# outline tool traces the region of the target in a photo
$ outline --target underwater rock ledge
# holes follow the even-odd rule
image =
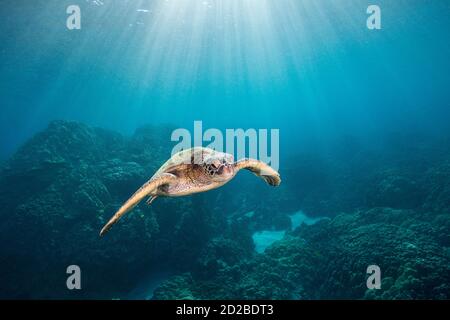
[[[417,213],[412,211],[387,208],[376,208],[371,210],[339,215],[330,220],[323,220],[311,226],[303,226],[273,245],[262,254],[249,259],[232,264],[222,261],[220,256],[216,256],[217,266],[211,275],[211,266],[205,266],[196,273],[209,275],[207,279],[188,273],[175,276],[158,287],[154,292],[154,299],[450,299],[450,251],[448,235],[450,231],[450,216],[446,214]],[[366,286],[366,267],[372,264],[378,264],[382,270],[382,290],[369,290]]]
[[[24,144],[0,169],[0,253],[2,258],[0,298],[50,299],[61,298],[125,298],[144,278],[162,271],[175,275],[164,282],[154,291],[154,299],[328,299],[332,298],[379,299],[449,299],[450,267],[450,149],[448,144],[425,142],[401,150],[385,148],[377,157],[365,150],[353,151],[354,158],[318,155],[313,152],[293,155],[283,162],[284,184],[274,192],[261,183],[255,184],[251,174],[242,176],[214,192],[176,199],[159,199],[149,207],[141,205],[120,222],[120,226],[102,240],[97,234],[110,215],[170,156],[172,126],[144,126],[128,137],[115,132],[67,121],[55,121]],[[274,243],[261,254],[256,253],[251,234],[261,230],[289,230],[291,226],[289,215],[300,210],[314,217],[325,216],[332,217],[310,226],[302,225]],[[76,264],[82,268],[84,288],[78,292],[66,290],[66,266]],[[369,291],[365,288],[366,266],[377,263],[382,269],[382,290]]]

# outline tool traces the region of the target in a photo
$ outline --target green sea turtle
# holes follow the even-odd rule
[[[104,235],[123,215],[132,209],[148,195],[147,205],[151,203],[159,196],[174,197],[183,196],[211,190],[222,186],[233,178],[240,169],[245,169],[249,170],[266,181],[269,185],[278,186],[281,182],[279,173],[263,162],[255,159],[244,159],[234,162],[232,155],[201,147],[197,147],[181,151],[175,154],[154,174],[152,178],[136,191],[122,206],[102,229],[100,235]]]

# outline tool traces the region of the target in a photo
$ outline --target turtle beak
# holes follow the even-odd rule
[[[225,176],[229,177],[234,175],[234,169],[233,165],[225,164],[220,169],[222,174]]]
[[[217,174],[222,175],[224,171],[225,165],[224,165],[220,166],[220,167],[217,172]]]

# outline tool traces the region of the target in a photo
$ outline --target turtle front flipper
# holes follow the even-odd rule
[[[274,186],[279,186],[281,182],[280,174],[275,170],[265,163],[261,161],[254,159],[243,159],[235,162],[235,170],[237,171],[241,169],[245,169],[249,170],[266,181],[269,185]]]
[[[147,182],[140,188],[127,200],[102,229],[100,232],[100,236],[103,236],[123,215],[133,209],[142,199],[156,191],[158,187],[167,184],[176,180],[177,179],[175,175],[168,173],[163,173],[158,176],[153,178]]]

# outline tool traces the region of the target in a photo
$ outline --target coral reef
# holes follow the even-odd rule
[[[448,239],[441,237],[449,234],[450,215],[438,215],[388,208],[377,208],[350,214],[341,214],[330,220],[323,220],[312,226],[304,225],[270,247],[262,254],[248,260],[240,259],[234,264],[223,263],[220,254],[209,261],[217,261],[213,273],[210,265],[203,265],[200,274],[209,274],[206,279],[187,274],[177,276],[167,281],[156,290],[154,295],[155,299],[177,299],[189,291],[189,297],[195,299],[372,299],[448,299],[450,295],[450,260]],[[383,271],[382,290],[368,290],[366,286],[366,267],[372,264],[378,264]]]
[[[154,299],[446,299],[450,296],[450,158],[448,143],[417,140],[409,144],[399,138],[390,145],[370,150],[351,144],[329,153],[300,150],[287,158],[282,167],[283,184],[274,192],[263,183],[256,183],[250,173],[244,173],[220,189],[188,197],[157,200],[149,207],[142,203],[103,239],[98,237],[99,230],[120,205],[143,183],[149,178],[170,155],[172,145],[167,144],[173,127],[165,126],[140,128],[131,137],[73,122],[55,121],[21,147],[0,170],[0,252],[2,257],[0,298],[124,298],[146,276],[163,272],[173,274],[154,291]],[[287,230],[285,237],[274,243],[261,254],[256,253],[251,234],[261,230]],[[65,287],[67,265],[78,264],[83,271],[83,291],[70,291]],[[292,230],[289,215],[301,209],[310,216],[330,216],[310,226],[304,225]],[[365,287],[368,264],[378,264],[382,271],[382,290],[369,290]]]
[[[172,131],[171,127],[142,128],[129,138],[125,138],[118,134],[72,122],[55,121],[20,148],[0,172],[0,203],[3,209],[0,227],[0,250],[3,260],[1,276],[2,290],[0,296],[7,298],[119,298],[156,265],[165,268],[156,261],[163,261],[168,265],[183,265],[181,261],[194,261],[189,257],[202,250],[201,244],[208,235],[208,219],[199,218],[203,213],[195,209],[193,202],[202,199],[187,198],[170,201],[160,200],[148,208],[142,205],[120,222],[120,226],[106,238],[99,238],[98,233],[102,226],[125,200],[143,183],[148,179],[170,154],[170,147],[159,142]],[[82,269],[85,289],[79,292],[69,291],[65,286],[66,266],[77,263]],[[205,228],[195,229],[192,220],[205,222]],[[157,139],[156,129],[161,138]]]

